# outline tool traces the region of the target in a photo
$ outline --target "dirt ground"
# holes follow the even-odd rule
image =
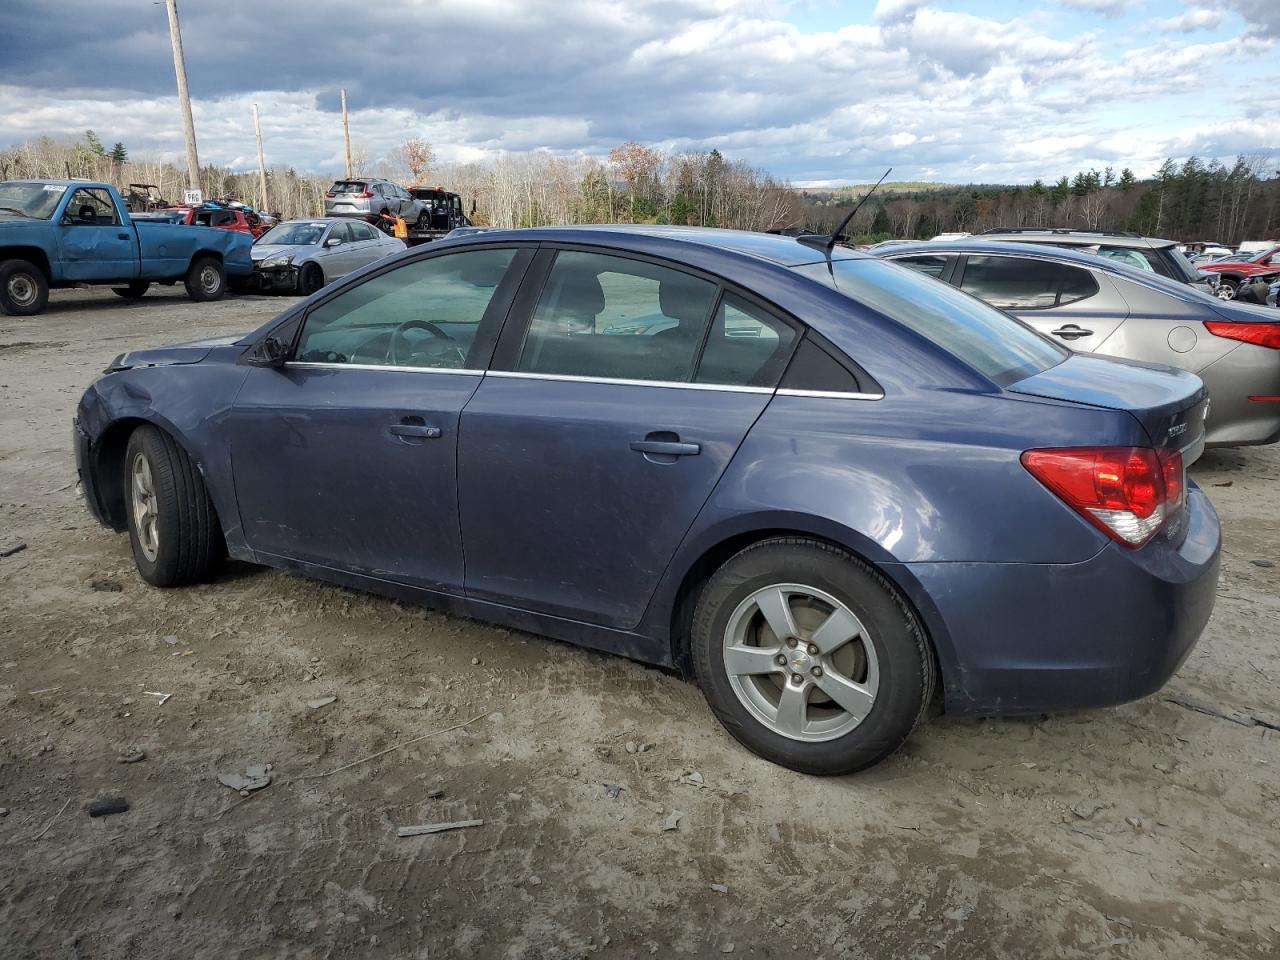
[[[21,540],[27,548],[0,560],[0,808],[0,957],[10,958],[540,958],[742,955],[763,958],[1256,958],[1280,956],[1280,734],[1248,718],[1276,721],[1280,655],[1280,449],[1210,452],[1192,471],[1221,512],[1227,540],[1216,613],[1194,654],[1162,694],[1117,709],[1028,720],[932,719],[886,764],[853,778],[815,780],[754,759],[719,729],[693,684],[660,670],[271,571],[233,564],[216,584],[171,592],[149,588],[135,575],[127,541],[92,522],[74,486],[69,423],[80,392],[118,351],[253,328],[286,304],[257,296],[195,306],[174,287],[130,306],[106,291],[56,292],[47,314],[30,320],[0,317],[0,550]],[[275,782],[243,802],[215,776],[269,762]],[[397,826],[476,818],[484,825],[436,835],[397,838]],[[114,793],[128,798],[128,813],[91,819],[84,803]],[[1198,713],[1167,698],[1194,699],[1236,719]],[[138,748],[146,759],[124,764],[121,754]]]

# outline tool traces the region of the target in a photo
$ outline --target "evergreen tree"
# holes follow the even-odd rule
[[[1121,172],[1118,182],[1121,191],[1126,193],[1130,191],[1136,182],[1136,178],[1131,169],[1125,167]]]
[[[121,167],[126,163],[128,158],[127,151],[122,142],[116,142],[113,147],[110,153],[110,157],[113,163],[117,167]]]
[[[84,144],[88,152],[98,157],[105,157],[106,151],[94,130],[90,129],[85,131]]]
[[[870,232],[873,234],[889,234],[892,229],[888,214],[883,204],[877,206],[876,212],[871,225]]]

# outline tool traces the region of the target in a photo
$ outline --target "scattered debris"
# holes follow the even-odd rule
[[[1232,722],[1245,727],[1259,726],[1280,731],[1280,717],[1243,713],[1200,701],[1181,694],[1173,694],[1163,697],[1166,701],[1196,712]]]
[[[1125,822],[1129,824],[1134,830],[1143,830],[1143,822],[1141,818],[1134,816],[1129,816],[1125,818]]]
[[[0,807],[0,818],[8,816],[10,812],[9,808],[4,807]]]
[[[116,593],[123,592],[123,587],[120,583],[110,580],[94,580],[89,583],[90,588],[95,591],[102,592],[111,592]]]
[[[485,822],[481,819],[399,827],[396,835],[401,838],[417,836],[480,826]]]
[[[650,743],[643,743],[639,745],[637,752],[642,754],[649,751],[653,749],[654,744]]]
[[[438,799],[443,797],[445,792],[443,788],[437,788],[428,792],[427,797],[430,799]]]
[[[16,541],[0,546],[0,558],[6,558],[14,555],[26,549],[28,544],[21,541]]]
[[[1089,800],[1080,802],[1071,808],[1073,815],[1082,820],[1089,820],[1100,811],[1108,807],[1110,805],[1098,800]]]
[[[474,656],[471,660],[471,664],[474,666],[478,666],[481,665],[481,660]]]
[[[158,706],[163,706],[174,694],[149,691],[142,691],[144,695],[152,696],[158,698]]]
[[[237,772],[225,773],[218,773],[217,781],[246,797],[251,791],[262,789],[272,782],[271,764],[248,766],[243,775]]]
[[[177,645],[180,639],[175,635],[167,635],[162,638],[165,643],[169,645]]]
[[[94,818],[127,812],[130,808],[128,801],[122,796],[112,796],[89,802],[84,806],[90,817]]]
[[[622,785],[618,784],[604,783],[603,785],[606,795],[611,799],[616,799],[623,789]]]
[[[710,883],[710,889],[715,892],[723,894],[727,894],[729,889],[727,885],[718,883]]]
[[[625,744],[625,750],[627,754],[635,754],[637,751],[637,744],[633,741],[627,741]]]
[[[528,877],[527,883],[532,886],[539,886],[542,882],[541,878],[535,875]]]
[[[663,832],[678,831],[680,822],[684,818],[685,813],[681,811],[672,811],[664,821],[661,828]]]
[[[307,701],[307,706],[313,710],[317,710],[336,702],[337,698],[335,695]]]
[[[134,746],[121,751],[118,756],[118,762],[126,764],[130,764],[140,762],[146,758],[146,754],[144,750],[138,747]]]
[[[720,952],[724,954],[729,954],[734,952],[735,948],[735,944],[731,942],[725,944],[720,948]]]
[[[1213,486],[1218,487],[1229,487],[1233,486],[1233,481],[1229,480],[1227,481],[1218,483],[1214,483]]]
[[[706,786],[703,775],[699,772],[695,770],[684,774],[679,777],[679,782],[685,784],[703,788]]]
[[[1273,561],[1266,559],[1254,559],[1249,562],[1257,567],[1266,568],[1271,568],[1275,566]],[[4,556],[3,552],[0,552],[0,556]]]
[[[43,837],[58,819],[70,804],[71,800],[69,797],[61,808],[39,833],[32,837],[32,841],[38,840]],[[5,815],[9,811],[5,809]]]
[[[486,712],[456,725],[419,736],[392,746],[383,750],[321,774],[316,774],[299,777],[299,780],[317,779],[327,777],[377,758],[394,751],[432,737],[463,728],[489,715],[488,710]]]

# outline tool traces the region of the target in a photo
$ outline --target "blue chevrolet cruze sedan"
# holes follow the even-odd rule
[[[324,289],[247,336],[122,354],[85,393],[74,421],[78,467],[88,506],[100,521],[129,535],[139,574],[162,588],[211,579],[226,555],[693,672],[715,715],[746,748],[797,771],[831,775],[869,767],[902,745],[939,689],[946,711],[1011,714],[1109,705],[1155,692],[1187,656],[1213,609],[1220,545],[1218,517],[1185,469],[1202,451],[1208,405],[1200,379],[1179,370],[1074,354],[978,299],[892,263],[792,238],[707,229],[614,227],[495,231],[409,250]]]

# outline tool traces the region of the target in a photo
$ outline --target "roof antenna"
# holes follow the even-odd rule
[[[858,201],[850,212],[829,235],[808,235],[797,238],[799,242],[822,250],[829,257],[836,243],[842,234],[845,228],[851,221],[861,207],[867,200],[885,180],[893,168],[889,167],[881,177]]]

